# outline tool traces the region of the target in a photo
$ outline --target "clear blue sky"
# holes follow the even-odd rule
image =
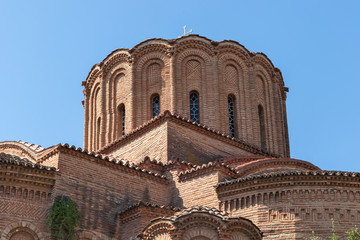
[[[195,33],[217,41],[231,39],[239,42],[251,51],[265,53],[282,72],[286,85],[290,88],[287,105],[291,150],[292,157],[309,161],[324,169],[333,170],[360,171],[360,158],[358,153],[360,149],[360,109],[359,104],[360,72],[360,1],[238,1],[100,1],[0,1],[0,69],[1,97],[0,140],[22,140],[48,147],[60,142],[82,147],[83,137],[83,97],[81,84],[94,64],[100,62],[115,48],[129,48],[146,39],[158,37],[172,39],[181,35],[185,24]]]

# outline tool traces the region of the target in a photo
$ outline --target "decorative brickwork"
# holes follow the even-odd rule
[[[237,42],[229,40],[218,42],[196,35],[191,35],[172,40],[149,39],[130,49],[118,49],[109,54],[100,64],[94,65],[83,85],[85,117],[84,138],[84,149],[62,143],[47,148],[21,141],[6,141],[0,143],[0,239],[48,240],[53,239],[46,223],[52,203],[57,196],[68,195],[76,204],[81,216],[74,238],[78,240],[140,240],[208,240],[309,239],[313,231],[324,239],[331,231],[331,219],[334,219],[337,234],[344,238],[344,232],[360,222],[360,173],[325,171],[306,161],[290,158],[289,141],[286,114],[286,89],[281,73],[263,53],[250,52]]]
[[[193,120],[190,105],[190,94],[195,91],[198,95],[199,111],[199,119],[194,120],[226,134],[230,135],[227,99],[229,95],[234,96],[236,117],[237,138],[273,154],[285,157],[289,157],[286,119],[285,115],[284,84],[280,73],[263,54],[252,54],[238,43],[231,41],[215,42],[195,34],[175,40],[151,39],[139,44],[130,50],[120,49],[113,52],[100,64],[95,65],[84,83],[85,105],[85,137],[84,148],[90,151],[95,151],[116,140],[117,117],[116,108],[119,104],[124,103],[126,111],[126,132],[130,132],[148,121],[152,116],[151,99],[154,94],[158,94],[160,98],[161,113],[167,110]],[[264,107],[264,133],[260,128],[257,110],[259,103]],[[266,145],[261,144],[261,135]],[[116,85],[116,81],[122,82]]]

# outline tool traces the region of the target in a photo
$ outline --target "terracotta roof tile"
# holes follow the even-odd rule
[[[261,155],[269,157],[280,157],[275,154],[263,151],[259,147],[251,145],[240,139],[237,139],[224,133],[211,128],[203,124],[201,124],[192,121],[179,115],[172,114],[167,109],[164,113],[152,119],[130,132],[111,143],[101,148],[96,152],[104,153],[121,142],[125,142],[128,140],[132,139],[132,136],[150,126],[156,126],[156,123],[160,123],[167,119],[178,121],[185,124],[188,124],[188,126],[195,126],[199,130],[205,130],[206,132],[214,134],[220,137],[224,140],[229,140],[233,143],[239,144],[241,149],[252,153]]]
[[[182,208],[170,206],[165,206],[154,203],[145,202],[141,201],[137,201],[136,203],[118,212],[118,214],[122,214],[131,210],[142,206],[147,207],[158,208],[170,210],[176,211],[180,211]]]
[[[43,147],[39,145],[33,144],[23,141],[19,140],[21,141],[17,141],[17,142],[22,144],[35,152],[38,153],[46,149],[44,148]]]
[[[89,152],[86,150],[82,150],[82,148],[78,147],[78,148],[73,145],[71,146],[68,144],[59,144],[58,147],[62,147],[68,149],[78,152],[109,162],[129,168],[140,172],[146,173],[150,175],[164,179],[168,179],[165,175],[161,175],[157,173],[143,169],[140,167],[131,162],[124,159],[113,158],[108,156],[93,152]]]
[[[199,206],[194,206],[192,207],[187,208],[180,210],[182,211],[175,214],[175,215],[167,219],[174,221],[179,218],[193,213],[205,212],[219,217],[223,219],[227,219],[229,217],[228,213],[224,212],[221,211],[213,207]]]
[[[52,167],[43,166],[43,165],[36,163],[35,163],[31,161],[26,158],[21,158],[15,155],[8,154],[4,153],[0,153],[0,164],[8,164],[21,166],[40,169],[42,170],[55,171],[56,171],[56,168]]]

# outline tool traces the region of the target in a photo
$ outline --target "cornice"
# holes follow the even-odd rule
[[[56,168],[52,167],[48,167],[31,161],[26,158],[21,158],[15,155],[8,154],[4,153],[0,153],[0,164],[9,165],[22,166],[24,167],[36,169],[50,171],[56,171]]]
[[[56,168],[48,167],[32,162],[25,158],[21,158],[17,156],[9,154],[4,153],[0,153],[0,181],[8,184],[17,185],[30,185],[38,187],[43,187],[47,188],[53,186],[55,181],[55,176]]]
[[[353,172],[331,171],[290,171],[288,172],[280,172],[268,173],[236,179],[233,180],[220,182],[216,187],[219,197],[228,196],[244,192],[266,189],[293,187],[299,186],[306,187],[310,186],[339,187],[353,187],[360,188],[360,173]]]

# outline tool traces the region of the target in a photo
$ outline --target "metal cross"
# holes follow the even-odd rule
[[[188,34],[192,33],[192,29],[188,32],[186,32],[186,26],[187,28],[186,24],[183,28],[184,28],[184,34],[181,36],[186,36]]]

